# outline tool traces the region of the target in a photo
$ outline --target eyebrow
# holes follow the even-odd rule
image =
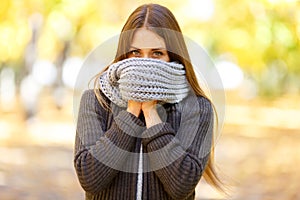
[[[166,48],[162,47],[159,47],[155,48],[151,49],[153,48],[148,48],[146,49],[157,50],[166,50]],[[129,47],[137,50],[141,50],[142,49],[132,46]]]

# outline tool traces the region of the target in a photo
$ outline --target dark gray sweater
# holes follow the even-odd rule
[[[76,133],[74,164],[78,178],[82,187],[86,191],[86,200],[135,200],[137,192],[138,160],[140,145],[143,145],[143,166],[142,199],[153,200],[176,199],[194,199],[195,195],[195,188],[201,177],[207,162],[211,145],[213,122],[213,113],[211,104],[206,98],[190,95],[179,103],[173,104],[164,104],[159,110],[163,122],[147,129],[142,115],[138,118],[126,111],[116,106],[112,106],[112,111],[104,109],[98,102],[93,90],[86,90],[81,99],[78,117]],[[109,99],[105,100],[109,103]]]

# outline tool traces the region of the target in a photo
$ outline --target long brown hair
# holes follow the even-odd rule
[[[135,30],[139,28],[146,28],[154,32],[164,39],[170,60],[171,61],[175,61],[184,65],[185,67],[187,80],[197,96],[202,96],[209,99],[200,86],[194,71],[184,39],[182,32],[176,19],[170,10],[163,6],[156,4],[144,4],[133,11],[133,12],[129,17],[122,30],[120,36],[117,50],[115,58],[113,62],[117,62],[121,60],[126,59]],[[217,174],[214,165],[214,145],[212,146],[209,159],[203,175],[206,181],[207,182],[218,190],[225,194],[224,184]],[[98,78],[108,67],[107,67],[97,75],[94,84],[94,90],[101,105],[108,107],[108,106],[99,93]],[[215,108],[214,109],[215,115],[217,115]],[[217,123],[218,117],[215,117]]]

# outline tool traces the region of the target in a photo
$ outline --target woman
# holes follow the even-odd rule
[[[139,7],[130,15],[121,32],[116,56],[114,62],[96,77],[94,90],[86,90],[81,99],[78,117],[76,136],[74,165],[81,185],[86,192],[86,199],[160,199],[195,199],[195,188],[203,174],[207,181],[217,188],[221,190],[221,183],[214,171],[212,162],[213,118],[213,106],[200,87],[197,81],[180,28],[173,14],[165,7],[155,4],[147,4]]]

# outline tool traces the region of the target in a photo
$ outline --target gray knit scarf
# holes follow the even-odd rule
[[[110,65],[107,71],[102,74],[99,79],[100,88],[102,91],[112,102],[121,107],[127,107],[127,100],[134,100],[140,102],[155,100],[162,101],[160,102],[174,103],[179,102],[188,95],[189,89],[185,75],[184,65],[173,62],[167,62],[156,59],[146,58],[128,58]]]

